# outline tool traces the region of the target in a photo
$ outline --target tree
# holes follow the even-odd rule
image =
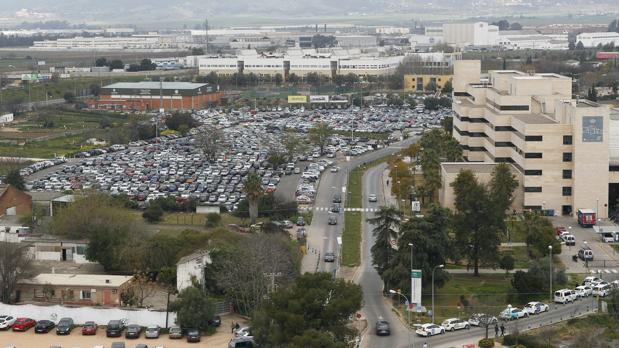
[[[243,192],[246,194],[249,205],[249,212],[251,224],[255,224],[256,220],[258,216],[258,202],[260,197],[264,194],[264,190],[262,187],[261,178],[257,174],[252,172],[246,178],[244,182],[243,188]]]
[[[260,346],[275,347],[300,347],[297,343],[318,342],[316,346],[309,347],[346,347],[346,343],[355,336],[356,330],[349,328],[348,324],[350,316],[361,308],[362,291],[360,286],[341,279],[334,278],[328,273],[305,273],[297,278],[294,284],[289,288],[281,288],[272,294],[256,312],[252,321],[252,327],[255,339]]]
[[[307,83],[315,87],[320,85],[321,81],[321,77],[318,73],[312,72],[311,72],[306,75],[306,79],[305,79]]]
[[[13,169],[8,172],[8,173],[5,178],[5,182],[10,185],[22,191],[25,190],[25,182],[18,169]]]
[[[451,185],[454,191],[455,197],[455,218],[456,242],[462,252],[473,266],[475,276],[479,276],[479,266],[481,261],[492,261],[496,255],[498,246],[500,244],[499,231],[489,194],[484,185],[480,184],[472,172],[468,170],[462,170]]]
[[[391,243],[392,240],[398,240],[401,221],[403,216],[403,212],[393,207],[389,207],[381,206],[375,216],[376,217],[366,220],[371,224],[375,226],[372,232],[375,239],[374,245],[371,247],[372,263],[379,274],[382,275],[385,270],[389,268],[391,259],[395,253]]]
[[[155,70],[157,67],[157,65],[153,63],[150,59],[144,59],[140,61],[139,70],[142,71],[148,71]]]
[[[101,67],[108,66],[109,63],[108,62],[106,58],[102,57],[96,59],[95,66],[97,67]]]
[[[522,30],[522,25],[519,23],[515,22],[510,24],[510,30]]]
[[[158,291],[158,287],[150,278],[146,272],[140,272],[135,274],[131,280],[128,287],[126,287],[121,295],[124,304],[131,306],[136,306],[139,308],[144,308],[144,301],[155,296]]]
[[[286,132],[283,136],[282,141],[281,141],[285,151],[286,156],[288,161],[293,161],[294,157],[303,151],[305,147],[304,143],[298,135],[292,132]]]
[[[282,83],[283,82],[283,78],[282,74],[278,73],[276,75],[275,73],[274,79],[275,85],[279,87]]]
[[[579,50],[583,50],[585,49],[584,45],[582,41],[578,41],[578,43],[576,45],[576,49]]]
[[[438,110],[439,106],[439,99],[434,97],[427,97],[423,100],[424,106],[425,108],[429,110]]]
[[[619,20],[615,19],[609,24],[608,29],[609,32],[615,32],[619,33]]]
[[[451,95],[451,94],[453,91],[452,79],[449,79],[444,85],[441,91],[443,95],[444,94],[447,95]]]
[[[109,66],[111,70],[118,69],[124,69],[125,66],[122,60],[112,60],[109,65]]]
[[[192,286],[182,290],[175,301],[170,304],[170,309],[178,314],[177,315],[176,324],[182,327],[188,327],[197,328],[201,330],[206,330],[208,326],[208,322],[213,319],[215,311],[214,305],[202,290],[196,287]]]
[[[515,176],[510,169],[510,167],[505,163],[499,163],[493,170],[488,188],[489,190],[490,200],[496,215],[495,219],[499,224],[503,231],[505,228],[504,223],[505,219],[505,215],[512,203],[514,190],[518,187],[519,184]]]
[[[568,45],[568,49],[571,51],[575,50],[576,48],[576,44],[572,41],[570,41]]]
[[[162,217],[164,213],[163,209],[158,205],[156,204],[150,204],[143,213],[142,216],[144,219],[151,223],[156,223],[160,222]]]
[[[101,88],[99,84],[93,83],[94,84],[90,84],[89,89],[89,93],[94,96],[97,97],[100,95]]]
[[[594,85],[588,90],[587,99],[591,100],[589,101],[594,101],[594,102],[598,100],[597,91]]]
[[[549,219],[534,212],[524,212],[521,224],[519,224],[520,228],[524,230],[525,237],[525,241],[529,250],[529,255],[534,259],[543,257],[548,254],[548,246],[553,246],[553,254],[561,254],[561,246],[560,241],[556,239],[556,235],[552,223]]]
[[[288,77],[288,82],[293,85],[297,85],[301,80],[299,76],[293,73],[291,73]]]
[[[65,101],[65,102],[70,104],[75,102],[75,94],[74,96],[73,92],[68,91],[66,92],[65,92],[63,97]]]
[[[219,80],[219,78],[216,72],[213,71],[211,72],[203,78],[203,80],[204,82],[209,84],[214,85],[218,84]]]
[[[165,119],[165,123],[168,128],[174,130],[178,131],[182,125],[186,125],[186,127],[191,128],[197,126],[197,121],[192,117],[191,113],[187,113],[175,112],[170,116]]]
[[[309,139],[314,145],[319,147],[321,156],[324,152],[324,149],[328,143],[332,132],[331,127],[325,122],[321,121],[314,124],[314,127],[310,129],[309,134]]]
[[[550,275],[549,260],[548,258],[544,258],[532,262],[527,272],[519,271],[516,272],[512,280],[512,286],[518,295],[520,301],[525,302],[529,301],[532,298],[539,297],[539,295],[548,294],[550,284],[549,283]],[[557,286],[558,287],[563,285],[568,281],[564,271],[553,267],[553,287]]]
[[[493,25],[498,26],[499,30],[501,31],[505,30],[509,30],[510,26],[509,22],[506,20],[499,20],[498,22],[494,22],[490,24]]]
[[[31,259],[29,255],[29,243],[15,243],[0,241],[0,300],[4,303],[11,303],[11,297],[15,290],[19,281],[27,278],[30,276],[31,266]]]
[[[216,159],[221,150],[225,147],[226,143],[225,136],[222,130],[213,126],[205,126],[200,133],[196,136],[196,145],[200,148],[207,159],[211,161]]]
[[[276,149],[271,149],[267,154],[267,160],[269,164],[275,168],[276,168],[283,164],[287,162],[288,158],[286,154]]]
[[[506,277],[509,272],[509,271],[514,269],[515,264],[515,260],[514,259],[511,255],[507,254],[506,253],[499,261],[499,267],[504,270],[506,271]]]

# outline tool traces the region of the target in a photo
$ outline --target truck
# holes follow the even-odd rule
[[[585,227],[591,227],[596,224],[596,213],[591,209],[578,209],[577,214],[578,222],[580,226]]]

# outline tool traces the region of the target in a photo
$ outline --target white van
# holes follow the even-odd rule
[[[596,296],[604,297],[611,293],[612,288],[611,285],[606,283],[601,283],[603,284],[598,284],[593,287],[592,293],[595,297]]]
[[[580,258],[584,261],[592,261],[594,258],[593,251],[587,246],[583,246],[578,252],[578,257]]]
[[[574,246],[576,243],[576,239],[574,235],[570,234],[566,234],[562,236],[562,241],[568,246]]]
[[[564,304],[570,302],[574,302],[577,298],[576,292],[572,290],[568,289],[562,289],[554,292],[554,302],[556,303],[560,303]]]

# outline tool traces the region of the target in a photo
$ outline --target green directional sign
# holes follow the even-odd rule
[[[422,276],[422,272],[419,270],[414,270],[412,271],[411,272],[411,278],[421,278]]]
[[[419,305],[421,305],[422,282],[422,271],[413,269],[412,271],[411,269],[411,303]]]

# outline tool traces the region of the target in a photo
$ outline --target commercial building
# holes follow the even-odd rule
[[[522,204],[520,208],[545,210],[557,214],[570,215],[581,209],[592,209],[598,211],[599,217],[604,218],[608,216],[609,188],[619,183],[619,152],[611,154],[610,146],[614,144],[619,150],[619,139],[612,139],[610,130],[619,126],[611,117],[611,108],[585,100],[572,100],[572,79],[556,74],[530,74],[517,71],[490,71],[482,78],[480,61],[456,61],[454,67],[453,136],[462,146],[465,159],[471,162],[495,163],[506,162],[513,167],[522,186]],[[441,196],[445,206],[454,206],[449,193],[452,176],[444,178]],[[443,164],[443,172],[451,172],[450,168]]]
[[[82,305],[91,306],[89,305],[121,306],[121,295],[130,285],[133,276],[104,275],[86,274],[64,274],[44,273],[32,278],[19,281],[15,296],[15,302],[29,301]]]
[[[142,111],[163,109],[168,110],[185,110],[200,109],[212,104],[218,104],[224,94],[207,84],[201,83],[177,82],[122,82],[104,86],[101,90],[99,98],[87,101],[90,108],[98,109],[117,110],[133,110]]]
[[[582,43],[584,47],[596,47],[599,45],[603,45],[614,44],[615,46],[619,46],[619,33],[615,32],[592,32],[588,33],[582,33],[576,36],[576,43]]]
[[[487,46],[496,46],[499,41],[499,31],[497,26],[490,25],[486,22],[476,22],[474,23],[447,23],[443,24],[443,38],[445,43],[459,47],[474,46],[480,47]]]
[[[183,47],[177,41],[177,35],[141,34],[140,35],[122,36],[116,36],[112,37],[104,36],[85,37],[79,36],[71,38],[60,38],[56,40],[52,40],[34,41],[30,49],[37,50],[48,50],[52,51],[57,50],[87,51],[98,50],[106,51],[123,50],[176,50]]]
[[[406,74],[404,77],[404,90],[411,92],[419,92],[437,90],[439,91],[442,90],[445,84],[452,79],[452,75],[428,75]]]
[[[536,31],[528,30],[511,30],[507,31],[499,31],[499,44],[501,48],[509,50],[532,49],[557,50],[567,50],[569,46],[568,34],[542,34]]]

